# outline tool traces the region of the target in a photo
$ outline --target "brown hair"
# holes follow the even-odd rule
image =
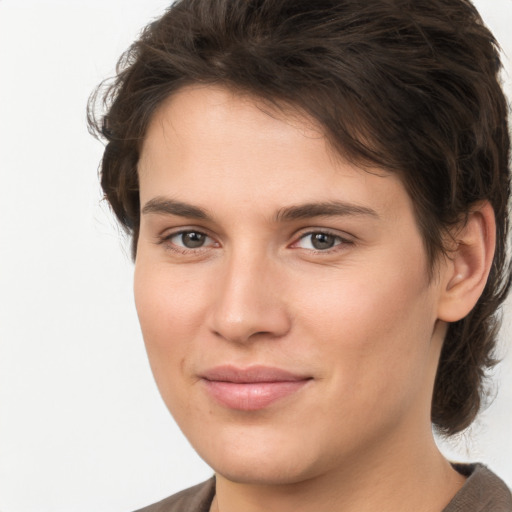
[[[499,325],[498,310],[510,286],[510,272],[506,249],[508,228],[509,174],[509,134],[507,124],[507,105],[497,76],[501,67],[497,45],[470,0],[179,0],[158,20],[150,24],[119,61],[116,77],[110,86],[98,88],[88,107],[91,130],[107,140],[101,168],[101,187],[120,222],[131,235],[135,255],[140,219],[137,169],[140,147],[151,117],[162,101],[179,88],[192,83],[221,84],[247,92],[277,104],[290,104],[316,119],[323,127],[328,138],[343,155],[362,165],[371,164],[399,173],[413,201],[418,222],[431,264],[442,251],[446,231],[463,220],[477,201],[488,200],[494,209],[497,223],[497,247],[489,278],[479,302],[466,318],[449,325],[439,364],[432,404],[432,422],[443,434],[455,434],[470,424],[480,409],[486,373],[495,363],[494,352]],[[93,113],[98,99],[102,97],[107,113],[102,119]]]

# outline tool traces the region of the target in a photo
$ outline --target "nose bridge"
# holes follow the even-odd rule
[[[256,249],[249,244],[244,247],[235,250],[226,256],[218,281],[218,288],[212,308],[212,319],[211,328],[218,335],[228,340],[241,343],[249,340],[257,334],[269,337],[280,337],[289,330],[289,321],[279,280],[277,276],[278,272],[277,266],[270,256],[261,247]]]

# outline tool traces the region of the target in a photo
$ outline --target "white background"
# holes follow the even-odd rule
[[[208,477],[212,473],[193,452],[162,405],[147,364],[132,298],[132,266],[127,245],[102,201],[96,174],[103,146],[88,135],[85,120],[85,103],[96,83],[113,74],[116,59],[147,22],[162,13],[168,2],[161,0],[0,0],[0,505],[1,512],[128,512]],[[506,310],[508,328],[502,333],[503,349],[510,351],[497,374],[499,391],[492,407],[457,445],[443,448],[454,460],[483,460],[512,486],[512,353],[510,340],[512,308]],[[478,0],[476,4],[508,54],[512,56],[512,0]],[[506,89],[511,90],[511,78],[506,75]]]

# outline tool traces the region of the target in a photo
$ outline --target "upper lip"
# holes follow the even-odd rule
[[[312,377],[295,373],[280,368],[265,366],[252,366],[243,368],[230,365],[223,365],[214,367],[201,373],[200,377],[209,381],[216,381],[238,383],[254,383],[277,382],[285,382],[307,380]]]

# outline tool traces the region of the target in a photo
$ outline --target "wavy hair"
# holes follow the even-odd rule
[[[99,87],[89,101],[90,131],[107,141],[101,165],[101,185],[113,211],[132,238],[134,257],[139,232],[140,212],[137,166],[142,142],[152,116],[164,99],[187,84],[221,84],[259,97],[278,105],[291,105],[319,121],[332,145],[344,156],[361,165],[377,166],[399,174],[414,204],[415,213],[432,269],[438,256],[446,251],[443,243],[450,228],[464,221],[474,204],[485,199],[493,206],[497,225],[496,250],[488,281],[480,300],[466,318],[449,325],[440,360],[434,388],[431,417],[438,430],[450,436],[471,424],[483,402],[486,372],[495,364],[495,347],[499,324],[499,309],[510,287],[510,265],[507,255],[510,141],[507,120],[508,106],[498,78],[501,66],[498,46],[470,0],[177,0],[160,19],[148,25],[119,61],[115,79]]]

